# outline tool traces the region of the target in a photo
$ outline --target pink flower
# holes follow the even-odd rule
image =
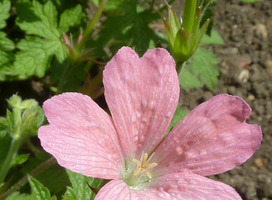
[[[104,186],[98,193],[95,199],[112,200],[172,200],[179,199],[235,200],[241,198],[234,189],[227,185],[204,177],[225,172],[241,164],[251,157],[259,146],[262,138],[260,126],[244,123],[251,113],[251,109],[241,98],[228,95],[218,95],[196,107],[192,112],[174,127],[166,138],[164,137],[172,118],[178,102],[180,89],[174,61],[168,52],[163,49],[148,50],[141,59],[133,50],[123,46],[106,66],[103,75],[103,80],[105,88],[105,97],[112,115],[111,117],[104,111],[89,97],[78,93],[66,93],[52,97],[44,103],[43,108],[50,125],[40,127],[38,135],[44,149],[55,157],[60,165],[73,171],[88,176],[105,179],[113,179]]]

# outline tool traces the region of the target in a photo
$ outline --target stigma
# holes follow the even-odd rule
[[[149,180],[150,178],[151,180],[152,176],[149,170],[152,168],[156,167],[159,164],[155,163],[149,163],[150,160],[154,154],[154,153],[149,157],[147,153],[146,153],[142,154],[142,155],[140,160],[134,159],[133,160],[134,163],[136,163],[137,167],[134,173],[134,176],[137,176],[144,173],[148,176]]]

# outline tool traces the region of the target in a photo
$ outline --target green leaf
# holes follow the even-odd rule
[[[44,186],[37,180],[31,177],[29,177],[29,180],[28,178],[31,187],[32,195],[34,196],[36,200],[51,200],[51,196],[49,190]]]
[[[219,45],[223,45],[224,43],[224,41],[218,32],[214,30],[212,30],[211,33],[210,37],[209,35],[204,35],[203,39],[202,40],[201,44],[210,44]]]
[[[106,46],[110,44],[113,52],[117,51],[120,47],[125,45],[133,47],[140,55],[144,53],[149,47],[153,43],[157,44],[158,42],[163,40],[159,35],[155,33],[153,29],[150,28],[149,24],[154,21],[160,18],[159,14],[151,11],[153,10],[145,10],[138,6],[136,0],[130,0],[129,3],[126,1],[117,1],[120,3],[119,12],[108,12],[107,17],[102,25],[101,31],[98,33],[98,37],[96,41],[92,42],[91,46],[94,50],[97,56],[103,57],[105,53],[98,51],[104,50]]]
[[[181,107],[182,106],[178,105],[173,117],[173,118],[168,129],[167,133],[169,133],[169,131],[183,119],[190,111],[186,109],[181,108]]]
[[[70,27],[80,25],[80,23],[84,15],[83,11],[82,13],[82,9],[81,5],[77,5],[77,6],[70,9],[65,10],[61,15],[59,24],[59,28],[64,32],[66,32],[68,31]]]
[[[128,1],[126,0],[108,0],[106,5],[105,8],[106,11],[114,11],[122,9],[123,4],[126,3],[132,3],[133,0]],[[101,2],[101,0],[99,0],[99,3],[98,6]]]
[[[5,20],[9,18],[10,14],[9,16],[9,12],[11,5],[11,4],[10,0],[0,0],[0,29],[4,28],[6,25],[6,24]]]
[[[63,199],[61,200],[77,200],[77,199],[74,189],[68,186],[66,191],[64,195],[63,194]]]
[[[17,45],[17,46],[21,51],[18,52],[15,57],[16,59],[14,64],[16,73],[22,76],[27,76],[36,75],[40,77],[43,77],[45,73],[49,66],[49,64],[53,56],[54,55],[48,55],[47,48],[52,48],[52,46],[44,40],[40,38],[34,37],[26,37],[28,38],[24,40],[24,39],[20,41]]]
[[[11,194],[6,200],[35,200],[35,197],[32,195],[20,194],[19,192],[15,192]]]
[[[28,34],[39,36],[43,38],[46,38],[52,40],[59,40],[60,36],[60,34],[55,25],[55,22],[57,20],[52,18],[56,16],[56,11],[51,7],[55,7],[51,1],[46,1],[48,2],[44,5],[40,4],[37,0],[33,0],[32,4],[30,1],[22,0],[22,1],[18,1],[16,4],[16,9],[18,16],[16,21],[18,26]]]
[[[24,163],[28,160],[29,156],[29,154],[20,154],[22,155],[17,155],[15,159],[12,161],[11,166],[12,167],[16,166],[17,165],[23,164]]]
[[[4,32],[0,32],[0,51],[12,51],[14,48],[15,47],[13,42],[7,38],[5,33]],[[0,63],[4,62],[0,60]]]
[[[12,51],[13,51],[14,47],[14,43],[5,36],[7,35],[3,32],[0,32],[0,81],[4,81],[6,76],[7,75],[11,73],[12,69],[11,70],[11,65],[14,59],[14,55]],[[0,0],[0,29],[4,28],[6,25],[6,24],[5,20],[10,16],[9,12],[11,4],[9,0]]]
[[[59,195],[63,194],[69,181],[68,177],[65,170],[57,164],[54,164],[49,167],[42,171],[42,172],[35,176],[36,179],[49,189],[52,193],[53,194]],[[26,174],[35,169],[45,162],[45,160],[48,160],[49,158],[48,154],[47,154],[43,151],[36,155],[36,157],[33,156],[29,158],[30,159],[26,162],[21,170],[21,173]]]
[[[58,13],[52,1],[47,1],[44,5],[35,0],[32,3],[25,0],[21,0],[16,3],[16,9],[18,16],[16,21],[17,25],[29,35],[33,35],[21,40],[17,45],[17,47],[20,51],[16,54],[14,66],[15,66],[14,73],[16,75],[21,75],[18,77],[23,79],[32,75],[36,75],[40,77],[43,77],[50,66],[51,60],[55,54],[59,62],[63,62],[66,57],[66,49],[64,44],[62,41],[62,35],[58,29],[57,24],[57,17]]]
[[[182,70],[179,76],[180,83],[185,90],[189,90],[188,89],[201,87],[203,83],[204,84],[210,89],[214,89],[216,85],[218,80],[219,72],[216,66],[218,61],[217,60],[216,56],[211,52],[202,48],[198,48],[194,55],[186,64]]]
[[[174,127],[177,123],[178,125],[178,121],[179,123],[190,111],[186,109],[182,109],[178,104],[178,106],[176,110],[172,120],[170,124],[170,128]]]
[[[241,0],[242,2],[247,3],[256,3],[260,1],[261,0]]]
[[[193,88],[198,88],[202,87],[202,83],[200,81],[197,76],[195,76],[191,70],[191,66],[189,64],[190,61],[188,61],[184,67],[182,69],[179,75],[179,81],[183,89],[184,88],[186,90]]]
[[[66,197],[64,198],[70,199],[68,198],[73,199],[73,197],[76,197],[76,199],[90,199],[94,198],[94,194],[90,188],[89,188],[88,184],[94,188],[98,188],[101,185],[102,181],[101,179],[97,179],[90,177],[86,177],[81,174],[80,174],[67,170],[67,173],[69,177],[70,181],[72,185],[72,189],[68,187],[66,193]]]

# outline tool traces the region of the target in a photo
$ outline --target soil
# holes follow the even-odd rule
[[[214,28],[218,31],[225,41],[224,45],[209,47],[217,56],[219,62],[218,67],[221,73],[217,88],[213,91],[206,89],[198,89],[187,91],[182,91],[181,96],[183,106],[192,109],[202,102],[217,94],[226,93],[242,97],[252,108],[252,114],[247,123],[257,124],[262,127],[263,135],[263,140],[261,146],[253,156],[244,164],[226,173],[210,177],[234,187],[244,200],[272,200],[272,0],[263,0],[257,3],[251,4],[242,3],[238,0],[218,0],[217,5],[214,11]]]

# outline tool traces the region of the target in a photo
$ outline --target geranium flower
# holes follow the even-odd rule
[[[230,200],[241,199],[237,192],[230,186],[204,177],[225,172],[241,164],[251,157],[259,146],[262,138],[260,126],[244,123],[251,113],[251,109],[241,98],[228,95],[218,95],[201,104],[173,128],[166,138],[165,135],[174,113],[178,102],[180,88],[174,60],[166,50],[162,49],[148,50],[141,59],[131,48],[123,47],[118,52],[106,66],[103,75],[103,81],[105,89],[105,97],[112,116],[101,109],[90,97],[77,93],[66,93],[52,97],[44,103],[43,108],[50,125],[40,127],[38,135],[43,148],[55,157],[60,165],[75,172],[88,176],[105,179],[112,179],[98,193],[94,199],[113,200],[161,200],[189,199]]]

